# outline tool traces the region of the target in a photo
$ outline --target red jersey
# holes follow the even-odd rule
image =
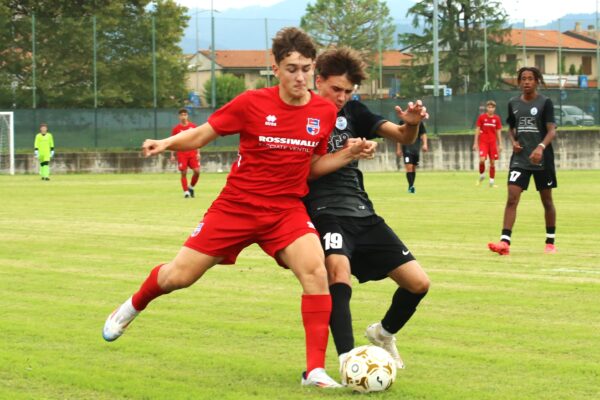
[[[486,113],[482,113],[479,117],[476,125],[480,128],[480,132],[479,141],[491,142],[495,142],[497,138],[497,130],[502,128],[501,120],[499,116],[495,114],[490,116]]]
[[[311,92],[311,100],[304,106],[294,106],[284,103],[279,96],[279,86],[246,91],[218,110],[209,117],[208,122],[219,135],[240,134],[240,141],[238,159],[233,163],[227,179],[227,183],[220,196],[225,199],[278,209],[283,209],[302,204],[300,198],[308,193],[307,179],[313,154],[326,155],[329,136],[335,125],[337,110],[333,103]]]
[[[197,126],[189,120],[188,124],[184,126],[180,123],[172,128],[171,136],[177,135],[179,133],[189,129],[194,128]],[[180,151],[176,152],[178,157],[184,156],[189,157],[194,157],[198,154],[197,150],[191,150],[189,151]]]

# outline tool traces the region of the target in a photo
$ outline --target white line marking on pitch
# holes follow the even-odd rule
[[[560,268],[556,269],[551,269],[547,271],[556,272],[562,272],[575,273],[594,274],[600,274],[600,270],[583,270],[575,269],[563,268]]]

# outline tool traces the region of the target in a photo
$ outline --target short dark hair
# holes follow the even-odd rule
[[[365,71],[366,65],[361,56],[357,51],[346,47],[339,47],[341,48],[327,50],[318,56],[316,62],[316,66],[317,74],[326,79],[332,76],[337,76],[346,75],[351,84],[360,85],[362,81],[366,79],[367,75]]]
[[[278,31],[272,42],[272,51],[276,64],[278,64],[286,57],[293,52],[296,51],[305,57],[314,60],[316,57],[316,48],[310,36],[300,29],[295,27],[286,27]]]
[[[179,116],[181,114],[189,114],[189,112],[187,108],[180,108],[178,111]]]
[[[544,78],[543,80],[543,75],[538,68],[534,67],[523,67],[518,70],[518,75],[517,82],[520,83],[522,76],[524,72],[528,71],[532,72],[538,84],[540,83],[545,86]]]
[[[42,123],[40,123],[40,128],[43,127],[48,127],[48,124],[44,122]]]

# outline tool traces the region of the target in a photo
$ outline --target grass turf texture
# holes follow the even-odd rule
[[[177,174],[157,175],[53,175],[50,182],[41,182],[37,176],[0,176],[0,334],[0,399],[278,399],[357,398],[347,390],[335,391],[301,388],[299,382],[304,363],[304,338],[299,309],[300,287],[290,272],[280,268],[255,245],[243,251],[236,266],[217,266],[191,288],[158,299],[134,322],[123,337],[111,344],[101,339],[103,322],[112,309],[136,290],[154,264],[171,259],[223,185],[225,174],[202,174],[195,199],[183,199]],[[597,399],[600,379],[599,312],[600,277],[599,258],[600,171],[559,171],[559,189],[554,192],[558,216],[557,255],[543,255],[545,234],[542,207],[535,189],[523,193],[509,257],[501,257],[486,250],[487,241],[498,241],[506,193],[502,183],[498,189],[474,186],[477,173],[418,173],[415,195],[407,194],[404,173],[366,174],[366,184],[377,210],[407,244],[432,278],[432,288],[414,317],[398,337],[400,351],[407,365],[390,391],[374,396],[378,399]],[[366,344],[363,328],[383,316],[396,285],[388,280],[354,287],[352,304],[357,345]],[[337,378],[337,359],[331,338],[327,362],[331,375]]]

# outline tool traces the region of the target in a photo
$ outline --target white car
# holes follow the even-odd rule
[[[585,112],[577,106],[569,105],[563,105],[562,108],[558,106],[554,106],[555,121],[558,125],[569,126],[590,126],[595,125],[595,121],[593,117]]]

